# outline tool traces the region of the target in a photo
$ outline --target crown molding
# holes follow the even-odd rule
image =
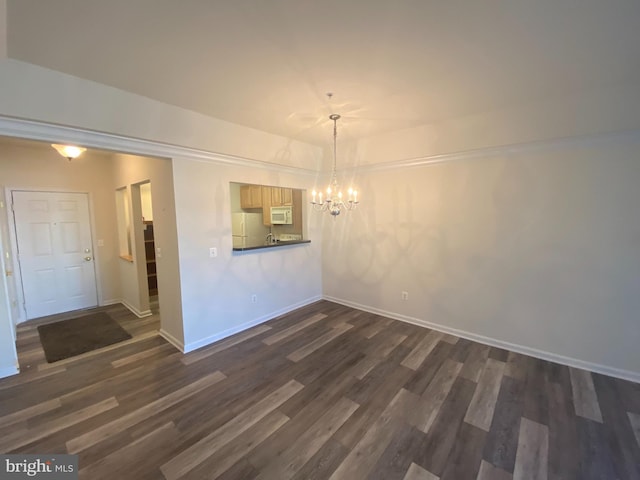
[[[88,147],[138,155],[172,158],[181,158],[230,166],[241,166],[297,175],[313,176],[327,175],[331,172],[282,165],[249,158],[146,140],[90,130],[4,116],[0,115],[0,135],[40,141],[78,144]],[[452,162],[477,160],[489,157],[504,156],[512,156],[578,147],[589,147],[608,142],[640,142],[640,129],[626,131],[594,134],[479,148],[471,150],[430,155],[408,159],[397,160],[375,164],[364,164],[340,168],[339,172],[367,173],[410,168]]]
[[[120,153],[167,158],[181,158],[224,165],[242,166],[298,175],[318,175],[315,170],[298,167],[288,166],[232,155],[129,137],[79,128],[64,126],[42,122],[14,118],[0,115],[0,135],[47,142],[76,144],[91,148],[103,149]]]
[[[591,147],[609,142],[640,142],[640,130],[628,130],[630,131],[614,132],[568,137],[506,145],[486,147],[470,150],[455,152],[430,155],[415,158],[372,164],[357,165],[341,169],[342,172],[353,171],[360,173],[376,172],[425,166],[443,163],[463,161],[477,160],[489,157],[504,156],[515,156],[524,154],[537,153],[562,149],[581,147]]]

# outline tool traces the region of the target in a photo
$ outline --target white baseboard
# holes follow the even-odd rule
[[[112,299],[108,300],[104,300],[100,302],[99,306],[108,306],[122,303],[124,302],[120,299]]]
[[[98,303],[97,307],[104,307],[118,304],[122,304],[124,306],[137,316],[140,318],[143,318],[151,315],[153,313],[149,310],[143,313],[139,311],[122,299],[110,299],[108,300],[103,300]],[[16,325],[26,322],[28,319],[22,315],[16,320]],[[92,308],[96,307],[86,307],[88,308],[79,309],[78,312]],[[62,313],[69,313],[67,312],[59,312]]]
[[[18,374],[20,373],[19,368],[15,367],[7,367],[3,368],[0,368],[0,378],[3,378]]]
[[[315,302],[320,300],[324,297],[318,295],[288,306],[257,318],[217,333],[208,337],[186,344],[183,351],[185,354],[195,350],[211,344],[230,336],[258,325],[274,318]]]
[[[144,318],[152,315],[152,314],[151,310],[149,310],[141,311],[136,308],[123,299],[122,298],[119,302],[133,313],[139,318]]]
[[[323,299],[336,303],[408,323],[428,328],[460,337],[490,346],[504,349],[560,364],[635,382],[640,384],[640,372],[629,371],[568,357],[550,352],[512,343],[499,340],[420,319],[392,312],[334,297],[325,295]]]
[[[169,342],[171,344],[174,346],[183,353],[186,353],[184,343],[176,338],[172,335],[161,328],[159,331],[159,335]]]

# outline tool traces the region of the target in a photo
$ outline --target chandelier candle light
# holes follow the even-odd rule
[[[328,211],[334,218],[338,216],[342,210],[352,210],[356,208],[358,204],[358,192],[350,187],[346,201],[343,198],[343,194],[339,187],[336,170],[336,151],[337,129],[337,120],[341,118],[339,114],[333,114],[328,117],[334,122],[333,137],[333,167],[331,180],[329,185],[326,189],[326,198],[323,198],[323,191],[317,192],[313,190],[311,203],[314,210],[319,211]]]

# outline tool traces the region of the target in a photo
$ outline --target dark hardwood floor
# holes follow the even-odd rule
[[[321,301],[184,356],[157,334],[159,316],[137,319],[120,305],[102,308],[134,336],[131,340],[53,364],[45,362],[34,321],[18,328],[20,375],[0,380],[0,453],[78,453],[81,479],[345,479],[455,479],[501,480],[506,479],[640,479],[640,385],[528,357],[335,304]]]

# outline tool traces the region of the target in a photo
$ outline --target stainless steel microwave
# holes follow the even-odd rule
[[[271,207],[271,224],[293,224],[292,213],[292,206],[277,206],[275,207]]]

